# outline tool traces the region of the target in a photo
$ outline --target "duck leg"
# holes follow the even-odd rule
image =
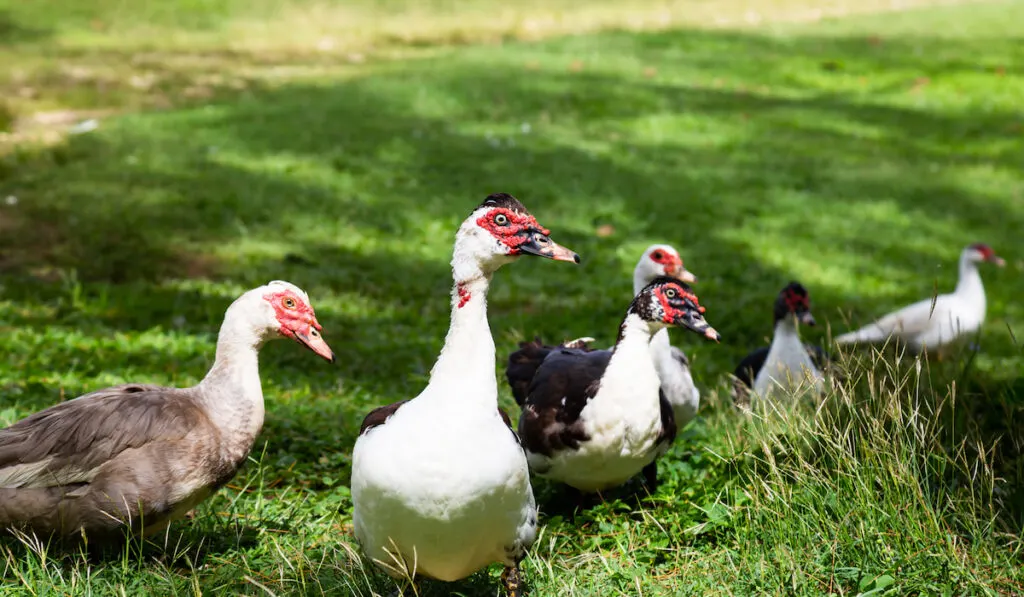
[[[501,578],[505,591],[506,597],[523,597],[519,565],[520,561],[518,560],[511,566],[507,566],[502,573]]]
[[[647,489],[649,493],[654,493],[657,489],[658,485],[657,472],[657,461],[655,460],[643,468],[641,472],[644,480],[644,485]]]
[[[388,597],[418,597],[420,594],[420,582],[419,578],[414,580],[404,582],[391,592]]]

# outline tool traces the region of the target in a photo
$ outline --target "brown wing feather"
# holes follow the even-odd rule
[[[153,534],[229,480],[244,461],[226,457],[220,452],[220,434],[204,412],[189,398],[189,391],[146,385],[126,385],[101,390],[41,411],[0,432],[0,527],[22,527],[44,534],[54,532],[70,538],[86,530],[91,541],[105,541],[119,537],[129,529]]]
[[[139,447],[154,441],[172,441],[182,438],[198,425],[205,422],[202,414],[188,402],[167,399],[169,394],[183,391],[152,385],[129,384],[100,390],[54,406],[32,415],[0,431],[0,487],[48,487],[66,484],[68,476],[84,476],[83,481],[88,481],[88,473],[125,450]],[[10,479],[15,466],[24,472],[15,480]],[[47,462],[33,471],[24,465]]]
[[[498,409],[498,413],[501,418],[512,434],[518,444],[522,445],[521,439],[516,430],[513,426],[510,418],[506,411],[499,406]]]

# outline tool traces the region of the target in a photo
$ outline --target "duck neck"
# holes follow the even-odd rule
[[[974,301],[980,301],[984,305],[985,296],[981,277],[976,263],[966,253],[961,255],[959,263],[959,279],[955,290],[955,294]]]
[[[773,344],[789,341],[794,339],[799,343],[799,333],[796,319],[792,314],[788,314],[776,322],[774,330],[773,340]]]
[[[644,273],[642,272],[640,267],[638,267],[634,270],[633,279],[633,293],[634,297],[640,293],[647,285],[650,281]]]
[[[215,425],[227,434],[255,440],[264,422],[264,403],[258,365],[258,352],[264,340],[245,317],[245,302],[237,301],[228,310],[219,332],[214,365],[197,387],[201,404]]]
[[[804,350],[799,334],[796,318],[793,314],[788,314],[776,322],[772,341],[769,351],[768,359],[773,360],[785,357],[782,355],[795,354],[803,354]]]
[[[470,387],[473,391],[443,392],[439,393],[447,400],[463,397],[478,401],[482,392],[496,404],[497,398],[497,383],[495,371],[495,348],[487,317],[487,294],[494,269],[483,266],[457,242],[452,262],[454,283],[451,295],[451,309],[450,326],[441,352],[431,371],[428,387],[442,384],[446,387]]]
[[[599,395],[635,400],[637,396],[645,396],[649,393],[644,390],[644,384],[649,385],[653,396],[657,399],[656,388],[661,385],[650,351],[651,336],[663,327],[649,323],[633,312],[629,312],[620,326],[620,331],[610,361],[601,378]]]

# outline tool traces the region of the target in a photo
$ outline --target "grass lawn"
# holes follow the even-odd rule
[[[822,594],[826,595],[1024,593],[1024,347],[1024,258],[1019,249],[1024,223],[1024,2],[995,2],[890,10],[891,2],[729,1],[575,1],[467,2],[356,1],[342,9],[328,3],[36,1],[0,3],[0,212],[0,426],[85,391],[128,381],[188,385],[200,380],[212,360],[216,331],[227,304],[244,290],[280,277],[307,289],[339,363],[331,367],[284,341],[266,346],[261,361],[268,420],[249,464],[231,484],[170,530],[166,545],[133,545],[106,561],[59,554],[14,538],[0,540],[2,594],[386,595],[395,585],[362,563],[351,535],[350,454],[362,416],[372,407],[412,396],[421,389],[448,327],[451,247],[457,223],[490,192],[512,192],[584,262],[577,269],[526,259],[499,272],[491,292],[490,321],[501,362],[519,340],[538,333],[551,341],[589,335],[609,345],[630,298],[631,270],[644,246],[672,242],[701,281],[696,289],[722,344],[673,331],[689,355],[704,396],[700,414],[661,464],[664,483],[649,501],[617,496],[572,518],[545,509],[558,490],[537,479],[543,531],[524,567],[532,595]],[[795,406],[762,421],[744,417],[729,404],[726,375],[746,352],[769,341],[774,295],[792,278],[809,287],[819,327],[803,333],[816,341],[934,291],[951,291],[962,246],[987,241],[1009,262],[1005,269],[983,268],[989,312],[977,354],[916,366],[910,359],[849,354],[847,383],[819,410]],[[496,567],[455,585],[425,584],[426,595],[493,595],[500,570]],[[96,114],[99,129],[67,137],[67,125]],[[508,387],[500,385],[503,406],[516,413]]]

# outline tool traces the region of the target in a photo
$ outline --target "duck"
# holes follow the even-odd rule
[[[878,343],[885,342],[891,338],[903,344],[914,352],[920,353],[930,349],[941,353],[942,349],[962,337],[976,333],[984,322],[986,315],[986,296],[978,266],[981,263],[991,263],[999,267],[1005,266],[1005,260],[998,256],[988,244],[974,242],[963,249],[959,258],[959,280],[953,292],[924,299],[897,310],[857,330],[843,334],[835,338],[835,342],[840,345]]]
[[[657,459],[668,450],[678,431],[673,411],[665,396],[650,347],[651,337],[668,326],[682,326],[717,342],[721,338],[703,317],[704,309],[690,287],[676,278],[661,275],[641,289],[631,303],[620,326],[616,344],[609,350],[592,350],[576,345],[566,345],[546,350],[529,347],[512,359],[529,357],[540,361],[531,380],[515,380],[529,385],[518,423],[518,431],[532,471],[539,476],[561,483],[579,492],[592,493],[622,485],[640,472],[650,492],[657,487]]]
[[[684,352],[671,344],[669,332],[667,328],[657,331],[651,340],[650,348],[661,383],[661,389],[672,408],[677,427],[681,430],[696,417],[700,402],[700,392],[694,381],[689,360]],[[644,250],[633,271],[633,296],[637,294],[658,276],[671,276],[689,284],[697,283],[697,277],[685,267],[678,251],[669,244],[653,244]],[[528,385],[541,361],[528,356],[539,350],[546,352],[555,347],[544,345],[538,337],[531,341],[519,343],[520,350],[512,354],[507,365],[506,376],[517,404],[522,407],[528,391]],[[595,340],[589,336],[562,343],[562,347],[586,349]],[[523,352],[528,346],[530,350]]]
[[[810,309],[810,294],[800,282],[792,281],[779,292],[774,308],[774,334],[770,346],[754,350],[741,360],[734,371],[733,398],[740,404],[749,399],[751,390],[755,396],[762,398],[781,393],[788,395],[808,389],[818,396],[824,389],[824,371],[830,361],[828,354],[819,347],[801,342],[798,325],[816,326],[816,321]]]
[[[506,413],[499,408],[494,342],[487,319],[487,294],[493,275],[500,267],[528,255],[579,264],[579,255],[555,242],[517,198],[504,192],[489,195],[458,228],[452,258],[453,282],[450,327],[427,384],[416,397],[374,409],[363,420],[353,452],[351,482],[354,533],[366,556],[391,577],[418,582],[422,578],[456,582],[493,563],[503,564],[502,582],[508,596],[518,597],[522,590],[519,564],[537,536],[537,511],[525,453]]]
[[[44,409],[0,431],[0,526],[63,539],[82,538],[95,545],[133,535],[147,537],[163,530],[226,484],[246,461],[264,422],[264,402],[258,365],[258,351],[266,340],[288,337],[332,363],[337,359],[321,334],[321,328],[306,292],[289,282],[276,280],[240,295],[226,310],[218,336],[213,366],[197,385],[186,388],[172,388],[149,384],[125,384],[98,390]]]

